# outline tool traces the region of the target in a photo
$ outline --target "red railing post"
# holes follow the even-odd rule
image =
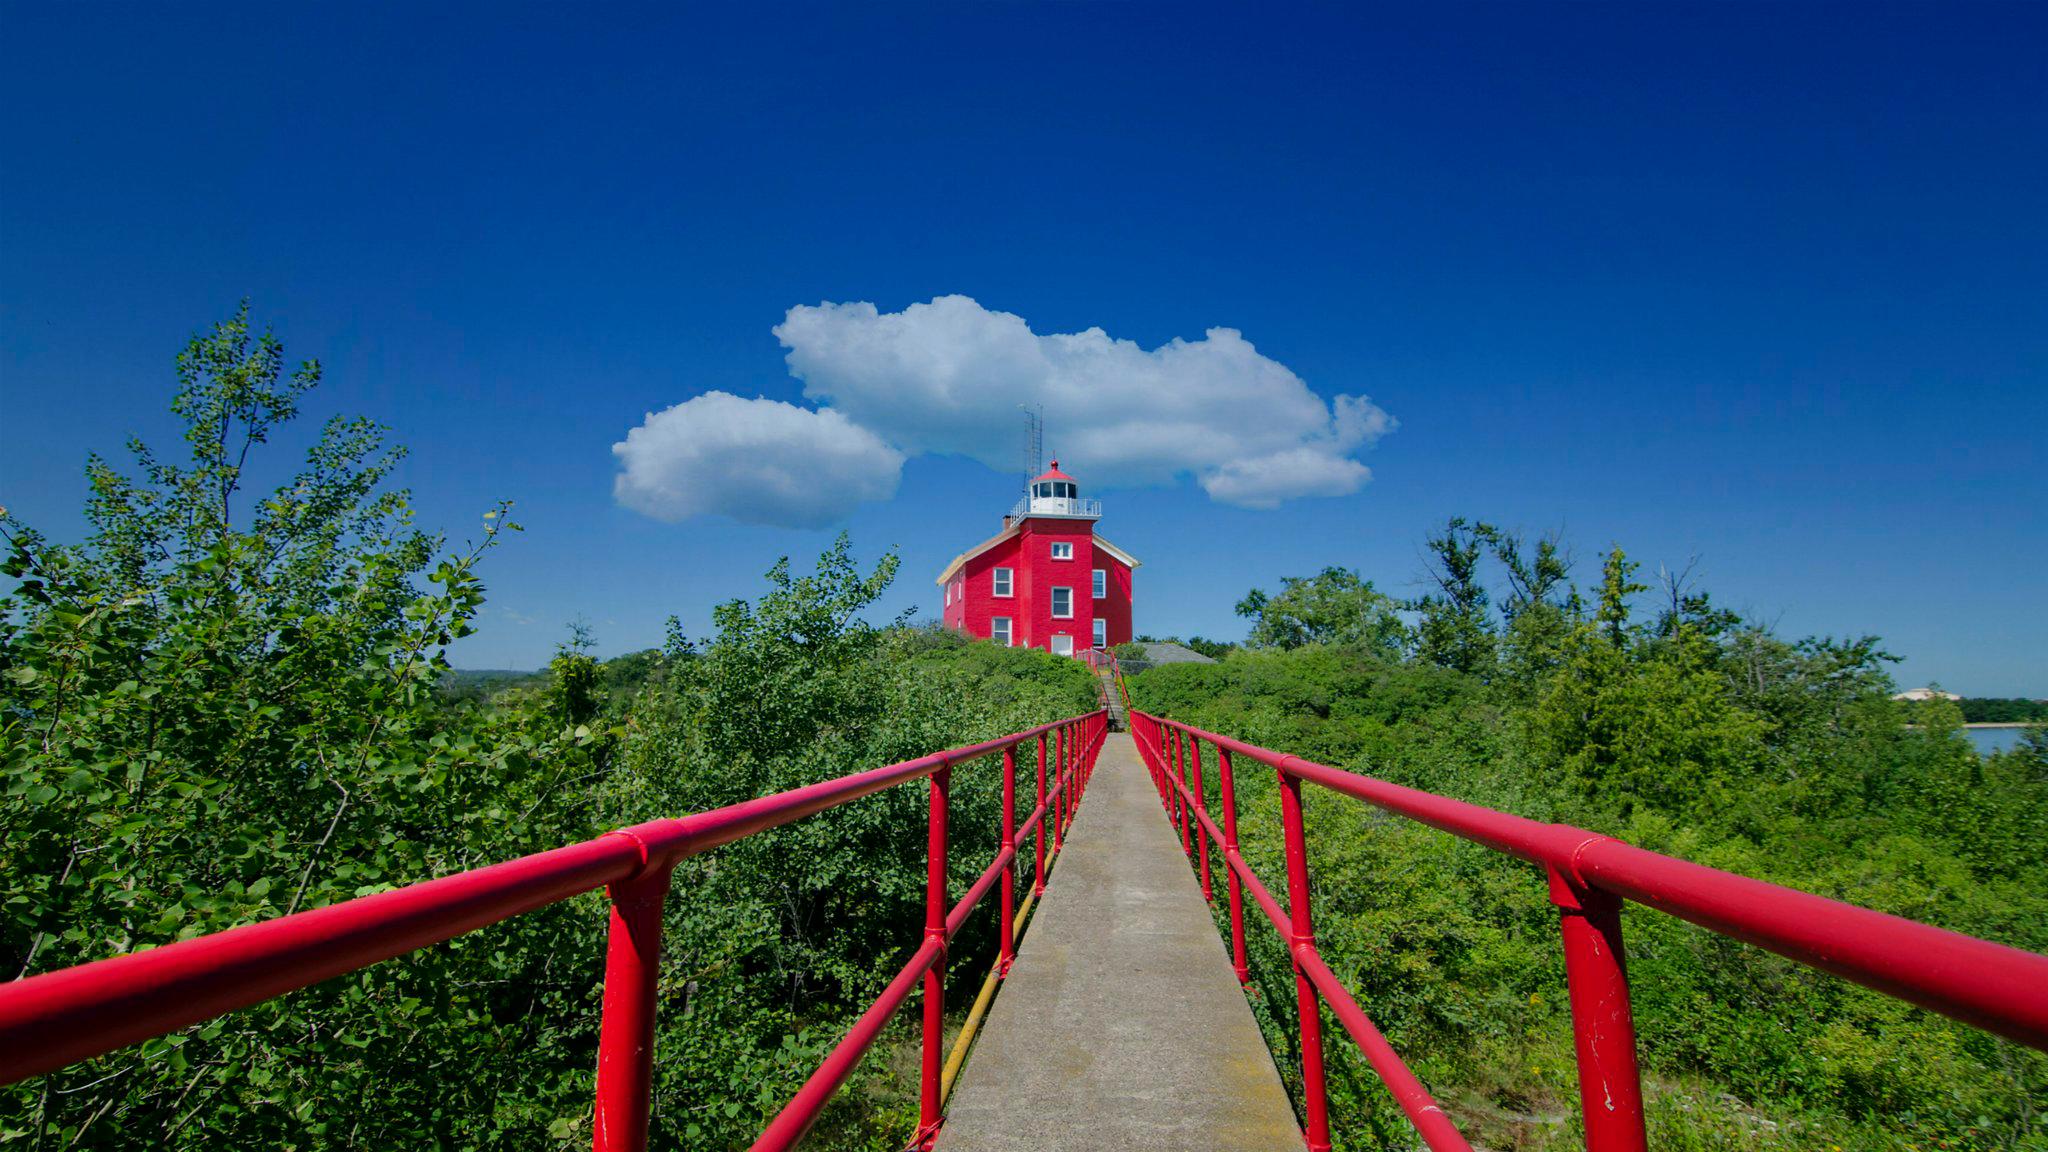
[[[1200,739],[1191,735],[1189,739],[1190,768],[1194,783],[1194,804],[1199,811],[1206,815],[1207,809]],[[1195,830],[1199,848],[1201,880],[1203,895],[1206,902],[1214,903],[1210,862],[1210,838],[1198,824]]]
[[[1554,867],[1548,870],[1551,900],[1559,909],[1588,1152],[1646,1152],[1647,1141],[1620,918],[1621,899],[1613,894],[1581,884]]]
[[[1305,1141],[1310,1152],[1327,1152],[1332,1147],[1328,1123],[1320,999],[1302,965],[1302,953],[1314,951],[1314,941],[1300,780],[1276,768],[1280,786],[1291,928],[1290,954],[1296,980],[1306,1125]]]
[[[1134,724],[1142,723],[1149,738],[1149,748],[1141,744],[1141,753],[1152,781],[1162,803],[1166,802],[1159,758],[1159,726],[1148,717],[1141,720],[1134,720]]]
[[[1163,807],[1171,818],[1175,810],[1167,784],[1168,758],[1167,740],[1168,732],[1163,723],[1155,718],[1149,721],[1152,739],[1154,783]]]
[[[1221,795],[1224,817],[1225,865],[1234,973],[1242,985],[1250,983],[1244,930],[1241,880],[1230,858],[1239,855],[1236,806],[1232,760],[1228,750],[1218,746],[1217,751]]]
[[[1036,799],[1034,807],[1034,821],[1036,825],[1035,844],[1035,867],[1033,887],[1034,898],[1042,898],[1045,892],[1045,867],[1047,852],[1047,835],[1045,806],[1047,802],[1047,736],[1040,732],[1036,745]]]
[[[1002,791],[1002,847],[1011,852],[1011,860],[1002,873],[1000,893],[1000,947],[999,954],[1000,974],[1006,976],[1015,958],[1016,948],[1014,933],[1016,856],[1015,797],[1016,750],[1014,744],[1004,748],[1002,763],[1003,778]]]
[[[1064,732],[1056,728],[1052,734],[1054,797],[1054,810],[1052,823],[1053,845],[1056,854],[1063,846],[1065,808],[1068,801],[1064,771]]]
[[[1186,787],[1187,783],[1188,734],[1176,728],[1174,743],[1175,750],[1173,784],[1184,852],[1192,860],[1194,856],[1194,844],[1190,838],[1192,820]],[[1198,827],[1192,830],[1199,833]]]
[[[920,1094],[920,1122],[913,1146],[929,1149],[942,1120],[940,1091],[944,1051],[944,993],[946,918],[949,908],[947,864],[947,825],[950,767],[942,767],[930,776],[929,800],[927,911],[924,936],[927,944],[937,943],[940,952],[923,977],[923,1040]]]
[[[646,1145],[650,1121],[652,1060],[664,900],[671,884],[669,868],[661,867],[609,886],[611,902],[596,1089],[593,1152],[642,1152]]]
[[[1063,831],[1071,826],[1075,807],[1074,766],[1075,753],[1073,727],[1069,724],[1062,724],[1060,731],[1060,763],[1061,793],[1063,800],[1062,818],[1061,822]]]

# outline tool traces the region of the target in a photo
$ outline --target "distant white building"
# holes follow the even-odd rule
[[[1963,699],[1960,695],[1943,691],[1930,686],[1907,690],[1893,695],[1891,699],[1895,701],[1924,701],[1937,698],[1956,701]]]

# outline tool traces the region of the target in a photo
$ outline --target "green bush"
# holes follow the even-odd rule
[[[1314,760],[1542,820],[1573,823],[1667,853],[2039,952],[2048,942],[2048,740],[1983,759],[1960,737],[1955,704],[1896,705],[1874,641],[1785,641],[1710,608],[1702,594],[1648,628],[1629,622],[1628,564],[1609,559],[1605,597],[1551,596],[1542,650],[1504,644],[1491,665],[1460,672],[1418,640],[1408,649],[1314,644],[1240,652],[1215,665],[1160,665],[1129,678],[1138,707]],[[1659,914],[1635,909],[1624,917],[1634,1001],[1649,1094],[1653,1147],[2047,1149],[2048,1057]],[[1538,869],[1325,791],[1306,789],[1317,934],[1327,959],[1476,1145],[1523,1149],[1579,1147],[1576,1077],[1555,915]],[[1413,1134],[1352,1045],[1334,1038],[1329,1082],[1340,1148],[1409,1148]],[[1284,1075],[1298,1091],[1291,969],[1277,937],[1252,911],[1253,1003]],[[1238,768],[1243,851],[1276,892],[1284,875],[1273,774]],[[1211,756],[1207,795],[1220,795]]]
[[[261,498],[242,492],[244,470],[320,378],[316,364],[287,377],[277,341],[251,333],[246,310],[188,347],[173,408],[186,422],[187,462],[173,464],[137,443],[134,477],[92,460],[88,540],[64,547],[10,522],[7,572],[19,582],[0,611],[0,961],[23,976],[258,921],[585,839],[622,825],[719,805],[956,746],[1093,708],[1094,682],[1077,662],[861,621],[896,569],[893,557],[863,573],[842,539],[803,577],[778,564],[760,601],[719,605],[713,636],[599,664],[572,638],[544,673],[451,692],[444,647],[472,629],[484,596],[477,565],[508,527],[502,507],[459,549],[412,527],[405,494],[384,483],[399,455],[366,420],[330,421],[294,477]],[[0,1090],[0,1142],[32,1147],[526,1148],[588,1144],[606,909],[593,893],[175,1034]],[[920,941],[926,814],[924,790],[905,786],[685,863],[676,873],[661,984],[656,1147],[744,1146]],[[915,1115],[886,1051],[813,1136],[818,1147],[900,1148]],[[954,772],[955,879],[975,874],[995,852],[999,772],[987,762]],[[955,972],[986,962],[986,926],[968,930]]]

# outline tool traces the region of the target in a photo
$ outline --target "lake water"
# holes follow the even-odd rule
[[[1981,755],[1989,755],[1994,752],[2008,750],[2016,746],[2024,729],[2010,728],[1966,728],[1964,734],[1978,750]]]

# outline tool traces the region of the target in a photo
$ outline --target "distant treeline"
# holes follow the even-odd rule
[[[2048,722],[2048,700],[2035,700],[2023,698],[1966,698],[1958,701],[1965,723],[2009,723]]]

